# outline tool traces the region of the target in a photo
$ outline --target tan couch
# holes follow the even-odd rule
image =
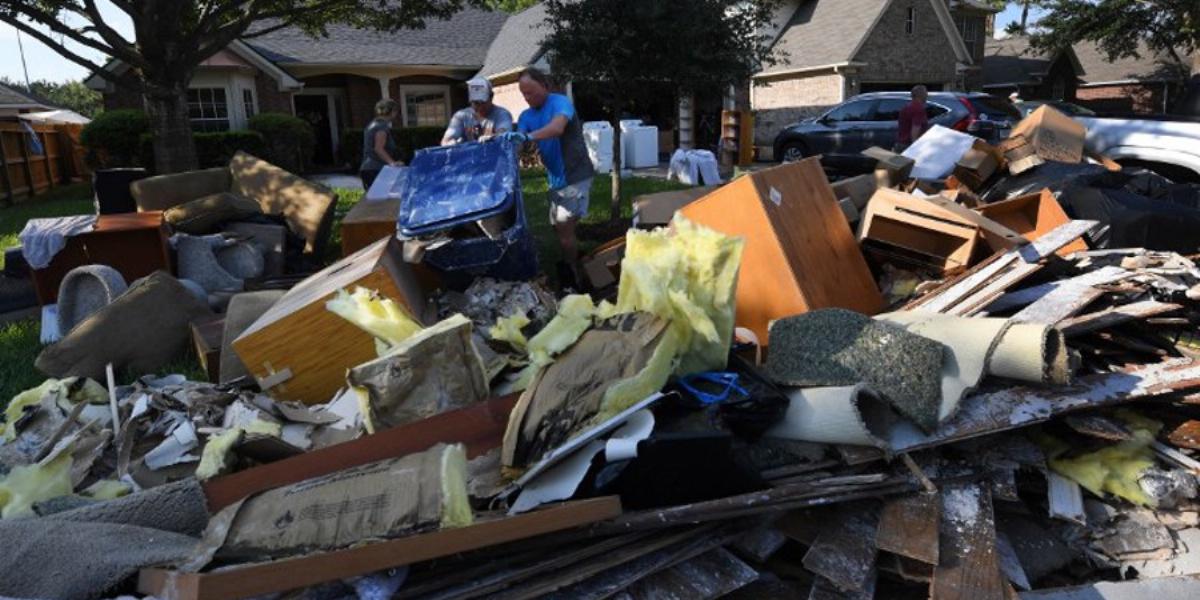
[[[146,178],[132,183],[130,189],[140,211],[164,210],[209,195],[222,192],[231,192],[255,201],[265,213],[283,216],[292,230],[306,239],[305,253],[320,255],[329,236],[335,210],[337,196],[333,191],[322,185],[308,181],[254,156],[239,151],[231,160],[228,166]]]

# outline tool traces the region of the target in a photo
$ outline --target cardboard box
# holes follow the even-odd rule
[[[850,199],[860,213],[867,205],[877,188],[875,177],[869,173],[831,183],[831,187],[837,199]]]
[[[736,296],[736,324],[753,330],[760,340],[768,343],[768,324],[773,320],[821,308],[838,307],[873,315],[884,307],[884,301],[817,158],[807,159],[745,175],[682,209],[681,213],[690,220],[726,234],[743,236],[745,243]]]
[[[1010,228],[1030,241],[1035,240],[1070,220],[1050,190],[1046,189],[1039,193],[1026,195],[995,203],[984,205],[976,209],[981,214]],[[1077,239],[1058,251],[1059,256],[1067,256],[1074,252],[1089,250],[1084,239]]]
[[[375,342],[371,336],[351,323],[326,309],[325,304],[338,290],[359,286],[376,291],[404,306],[417,321],[428,325],[433,323],[426,313],[426,293],[411,265],[403,262],[400,242],[390,237],[378,241],[301,282],[278,301],[231,344],[247,368],[270,394],[281,400],[293,400],[311,404],[328,402],[345,383],[346,370],[376,358]]]
[[[581,259],[581,265],[589,284],[593,290],[603,290],[618,284],[620,277],[620,265],[625,253],[625,238],[621,237],[607,242]]]
[[[219,379],[220,356],[225,322],[224,317],[215,317],[201,321],[190,323],[193,345],[202,369],[206,372],[209,382],[217,383]]]
[[[1017,124],[1012,131],[1013,136],[1021,135],[1032,145],[1038,155],[1043,159],[1071,163],[1077,163],[1082,160],[1087,127],[1048,105],[1043,105]]]
[[[644,229],[652,229],[658,227],[668,226],[676,211],[716,190],[720,186],[704,186],[680,190],[641,195],[633,198],[633,226]]]
[[[978,226],[955,213],[926,199],[913,196],[896,190],[880,189],[871,200],[860,224],[859,237],[865,248],[880,254],[889,260],[947,274],[966,268],[972,261],[979,236]]]
[[[953,174],[963,185],[972,190],[978,190],[999,170],[1005,165],[1004,154],[997,148],[992,146],[981,140],[976,140],[971,148],[957,162]]]
[[[877,147],[871,147],[861,153],[878,161],[874,175],[878,187],[896,187],[909,178],[915,165],[915,161],[902,155]]]

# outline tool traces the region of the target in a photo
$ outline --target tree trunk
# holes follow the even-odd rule
[[[621,218],[622,197],[621,180],[621,149],[620,110],[615,108],[611,124],[613,128],[613,155],[611,175],[611,194],[609,218],[610,223],[618,223]]]
[[[1020,32],[1024,35],[1027,31],[1027,24],[1030,7],[1030,3],[1028,0],[1023,3],[1020,24]]]
[[[199,167],[188,111],[186,91],[186,82],[152,87],[145,97],[152,135],[155,167],[157,173],[163,174],[194,170]]]

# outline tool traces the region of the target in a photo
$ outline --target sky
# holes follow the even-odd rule
[[[48,80],[58,82],[84,78],[89,74],[85,68],[64,58],[40,42],[25,35],[21,35],[29,80]],[[6,24],[0,24],[0,58],[0,76],[24,82],[25,76],[21,62],[16,29]],[[103,15],[119,31],[128,37],[132,37],[132,26],[122,13],[105,0],[99,0],[98,4]],[[1020,19],[1020,5],[1013,3],[998,15],[996,30],[1001,33],[1008,24]],[[96,62],[103,63],[106,58],[93,50],[73,45],[73,49]]]

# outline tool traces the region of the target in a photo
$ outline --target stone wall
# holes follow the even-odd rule
[[[803,118],[813,116],[842,101],[845,93],[845,81],[843,75],[832,73],[805,76],[801,74],[790,77],[759,82],[751,91],[751,104],[755,119],[754,145],[758,147],[769,147],[782,128]]]
[[[888,82],[900,83],[953,84],[956,79],[956,57],[953,47],[929,0],[897,0],[892,2],[853,60],[866,63],[859,75],[863,82],[879,83]],[[909,7],[915,9],[915,28],[912,34],[906,33],[906,21]]]

